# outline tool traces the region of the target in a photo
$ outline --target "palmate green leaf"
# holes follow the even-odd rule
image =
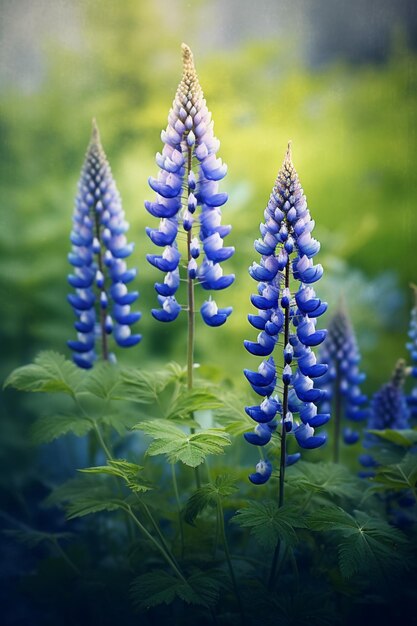
[[[67,482],[53,490],[45,501],[45,506],[63,505],[67,512],[67,518],[71,519],[89,514],[106,510],[111,511],[121,508],[127,508],[123,499],[115,496],[114,488],[107,476],[87,475],[83,474]]]
[[[363,490],[363,485],[361,481],[349,471],[349,469],[341,465],[337,464],[321,462],[317,463],[312,463],[304,461],[299,461],[296,465],[292,466],[286,474],[286,482],[293,487],[310,493],[312,492],[330,496],[347,497],[353,499],[359,498]]]
[[[143,431],[154,439],[147,450],[147,454],[151,456],[156,456],[162,454],[166,454],[169,462],[173,463],[180,461],[188,466],[195,467],[202,463],[207,456],[211,454],[222,454],[225,447],[231,443],[229,435],[221,428],[206,429],[192,434],[185,433],[180,427],[168,420],[157,419],[138,423],[134,428]]]
[[[139,479],[141,474],[143,467],[119,458],[119,460],[109,460],[108,465],[86,468],[78,471],[89,474],[102,474],[111,475],[123,479],[129,489],[136,493],[149,491],[151,487]]]
[[[383,430],[368,430],[368,432],[378,437],[383,440],[388,441],[402,447],[408,448],[414,445],[417,441],[417,430],[407,429],[402,430],[388,429]]]
[[[199,605],[208,608],[214,606],[219,598],[223,577],[221,572],[199,572],[195,572],[186,580],[182,580],[178,577],[162,570],[158,570],[138,576],[131,585],[131,596],[134,606],[138,609],[148,609],[163,604],[170,604],[178,598],[189,604]]]
[[[222,402],[218,398],[216,394],[206,388],[194,388],[190,390],[185,387],[178,395],[172,405],[166,419],[187,419],[191,417],[193,412],[207,410],[216,409],[222,406]]]
[[[31,440],[36,445],[48,443],[61,436],[70,433],[80,437],[85,435],[94,428],[93,421],[86,417],[81,415],[61,415],[46,416],[38,419],[31,428]]]
[[[339,566],[342,576],[349,578],[358,573],[367,571],[377,575],[390,575],[407,566],[407,543],[401,532],[380,519],[375,519],[360,511],[355,511],[355,517],[349,514],[339,507],[326,507],[309,516],[307,522],[309,527],[314,530],[334,532],[338,539],[338,554]]]
[[[298,509],[292,505],[285,505],[280,508],[275,501],[269,500],[262,501],[264,502],[249,501],[246,507],[238,510],[232,521],[240,525],[241,527],[250,528],[251,533],[259,544],[264,547],[270,549],[274,549],[277,545],[279,541],[283,541],[288,545],[294,545],[297,541],[297,536],[294,528],[304,528],[306,525]]]
[[[195,493],[188,499],[185,509],[184,518],[187,523],[192,524],[197,516],[205,510],[209,506],[215,506],[224,497],[232,495],[237,489],[236,483],[237,479],[235,475],[220,475],[215,478],[214,482],[204,485],[195,491]]]
[[[40,352],[33,364],[21,367],[12,372],[5,382],[5,387],[10,386],[22,391],[31,392],[60,392],[68,394],[74,397],[83,379],[83,374],[75,364],[68,360],[63,355],[50,351]]]
[[[417,454],[408,453],[400,463],[386,466],[381,466],[376,468],[376,475],[374,479],[378,484],[372,488],[379,491],[384,490],[392,490],[399,491],[411,489],[415,494],[417,485]]]
[[[229,392],[226,393],[222,392],[220,396],[222,404],[223,405],[216,410],[216,418],[218,422],[224,426],[226,431],[232,435],[237,437],[241,436],[246,432],[253,430],[254,424],[253,420],[247,415],[243,406],[253,404],[250,399],[240,397],[233,393]]]
[[[147,371],[135,369],[123,369],[120,374],[121,380],[119,387],[118,385],[117,393],[120,398],[127,399],[138,403],[145,404],[151,403],[157,401],[159,396],[169,384],[184,377],[185,369],[175,363],[170,363],[165,369],[157,371]]]

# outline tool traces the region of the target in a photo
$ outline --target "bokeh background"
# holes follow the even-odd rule
[[[220,155],[230,168],[221,188],[231,196],[224,210],[224,222],[234,225],[229,240],[237,251],[226,267],[238,276],[233,287],[219,297],[219,304],[234,304],[234,313],[225,326],[214,330],[197,323],[196,360],[214,371],[220,367],[237,388],[245,386],[241,368],[255,365],[242,346],[243,339],[255,337],[246,320],[253,283],[246,270],[257,257],[252,245],[289,138],[293,143],[293,159],[305,191],[322,248],[319,258],[326,271],[317,291],[334,306],[343,293],[353,319],[368,376],[365,389],[370,394],[387,380],[397,358],[406,355],[405,342],[412,298],[408,283],[417,281],[416,243],[417,5],[411,0],[126,0],[0,0],[0,225],[1,379],[15,367],[30,362],[40,349],[52,349],[69,355],[65,340],[73,337],[73,314],[66,300],[70,227],[77,182],[91,130],[91,118],[96,117],[130,225],[129,239],[137,242],[133,260],[139,269],[142,344],[118,356],[122,360],[145,368],[170,359],[185,363],[185,318],[165,327],[151,318],[150,309],[156,302],[153,284],[159,273],[145,262],[145,254],[154,250],[143,229],[156,221],[144,211],[143,200],[153,198],[146,179],[157,172],[154,158],[181,72],[181,41],[192,47],[198,72],[221,144]],[[20,515],[29,488],[39,467],[39,453],[28,444],[28,426],[46,402],[9,391],[3,394],[0,451],[2,516]]]

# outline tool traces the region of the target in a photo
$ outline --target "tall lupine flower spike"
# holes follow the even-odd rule
[[[260,226],[261,237],[254,243],[255,250],[261,254],[260,263],[253,263],[249,270],[250,275],[258,282],[258,293],[251,296],[252,303],[258,310],[257,314],[248,316],[249,321],[259,332],[256,342],[245,340],[245,347],[250,353],[264,358],[257,371],[244,370],[245,375],[255,392],[264,398],[260,405],[246,407],[246,412],[256,423],[254,432],[245,434],[246,441],[262,447],[268,443],[277,424],[276,417],[281,425],[280,485],[279,504],[283,505],[285,466],[297,461],[301,453],[286,454],[286,436],[293,433],[300,447],[307,449],[316,448],[325,442],[326,434],[315,434],[315,428],[325,424],[331,415],[318,413],[316,403],[323,398],[324,392],[314,386],[314,379],[326,373],[327,365],[318,363],[312,347],[319,345],[325,338],[326,330],[316,330],[316,319],[327,310],[327,305],[317,297],[311,284],[319,280],[323,272],[322,265],[313,265],[313,257],[319,252],[320,244],[311,235],[314,225],[293,164],[289,145],[282,168],[279,173],[264,214],[265,221]],[[248,477],[255,484],[265,483],[272,474],[272,466],[269,460],[258,462],[256,471]],[[291,277],[299,284],[294,292]],[[295,414],[299,415],[300,423],[295,418]]]
[[[318,386],[325,391],[325,400],[319,404],[320,411],[325,412],[332,411],[334,427],[333,454],[334,463],[339,461],[341,417],[357,422],[367,419],[368,411],[363,407],[367,400],[366,395],[362,394],[359,386],[365,379],[365,374],[360,372],[358,365],[361,359],[354,332],[344,304],[340,304],[339,308],[329,322],[327,336],[319,351],[320,362],[328,364],[328,371],[321,377],[317,381]],[[359,439],[359,432],[347,426],[343,430],[343,439],[346,444],[355,444]]]
[[[417,417],[417,286],[413,284],[409,284],[414,293],[414,305],[411,312],[411,319],[408,333],[409,341],[406,345],[410,355],[411,363],[410,373],[412,378],[414,379],[414,384],[411,393],[407,397],[407,401],[410,408],[412,418],[413,417]]]
[[[140,319],[140,313],[131,311],[130,305],[138,298],[138,292],[129,292],[127,286],[136,276],[136,269],[128,269],[125,260],[133,251],[133,244],[127,242],[125,234],[129,228],[107,158],[102,147],[97,125],[93,120],[93,130],[80,177],[73,218],[73,227],[70,238],[72,245],[72,250],[68,258],[74,270],[68,277],[69,284],[75,288],[75,294],[68,295],[68,300],[74,309],[77,319],[74,325],[77,332],[77,339],[67,342],[73,353],[73,360],[78,366],[86,369],[91,368],[97,357],[96,346],[98,341],[101,346],[101,357],[105,360],[114,360],[114,355],[109,352],[108,336],[113,335],[117,344],[122,347],[130,347],[141,341],[141,335],[131,333],[130,326]]]
[[[224,275],[220,264],[234,254],[234,248],[223,246],[223,240],[229,233],[232,227],[221,225],[221,208],[227,200],[227,194],[218,192],[218,183],[226,174],[227,166],[215,157],[220,145],[213,133],[213,125],[195,69],[191,50],[186,44],[182,44],[183,62],[183,75],[178,87],[168,118],[168,126],[161,136],[164,144],[162,154],[158,153],[156,159],[160,170],[157,178],[149,178],[149,185],[156,193],[156,201],[144,203],[150,214],[160,219],[159,228],[147,228],[146,232],[154,244],[163,248],[162,255],[150,254],[146,257],[152,265],[165,273],[164,281],[155,283],[155,288],[161,308],[152,310],[152,315],[159,321],[168,322],[176,319],[182,308],[175,297],[180,284],[180,267],[182,258],[187,283],[189,331],[193,335],[194,319],[194,284],[199,283],[204,290],[219,290],[227,287],[234,281],[234,275]],[[211,296],[201,306],[200,311],[203,321],[210,326],[221,326],[232,311],[231,307],[219,308]],[[181,237],[186,240],[185,259],[178,243]]]
[[[406,362],[401,358],[397,363],[390,381],[382,386],[374,395],[372,399],[367,426],[368,430],[375,430],[396,429],[400,430],[409,428],[409,422],[410,414],[403,388],[406,376]],[[363,454],[358,458],[364,468],[371,468],[378,465],[371,454]],[[374,435],[367,433],[362,444],[366,448],[370,448],[377,440]],[[360,473],[364,477],[373,475],[372,470]]]

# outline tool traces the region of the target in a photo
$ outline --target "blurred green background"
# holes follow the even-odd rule
[[[180,42],[189,43],[221,144],[220,155],[230,168],[221,188],[231,196],[224,210],[224,222],[234,225],[229,240],[237,251],[226,267],[238,276],[233,287],[218,296],[219,304],[233,304],[235,312],[224,327],[210,330],[197,321],[196,360],[210,367],[223,369],[237,387],[246,388],[241,369],[255,366],[254,359],[243,350],[242,339],[256,336],[246,320],[253,283],[246,270],[257,257],[252,245],[289,138],[293,141],[293,158],[317,225],[315,232],[323,247],[318,259],[326,269],[317,291],[334,305],[343,291],[355,325],[368,374],[367,391],[371,393],[388,378],[397,357],[404,355],[411,296],[407,283],[417,280],[416,246],[417,222],[416,199],[417,11],[409,0],[371,2],[324,0],[140,0],[53,0],[1,0],[0,178],[1,182],[0,275],[2,379],[15,367],[28,362],[43,348],[69,353],[65,341],[74,336],[72,311],[66,300],[69,238],[76,185],[90,134],[92,116],[96,117],[131,228],[128,237],[136,243],[133,262],[139,269],[142,344],[118,357],[142,368],[171,359],[184,363],[186,346],[185,318],[165,327],[151,318],[150,309],[156,302],[153,284],[160,274],[146,263],[144,254],[154,250],[143,230],[157,221],[144,210],[143,201],[153,197],[146,178],[157,173],[154,157],[181,72]],[[6,442],[24,435],[34,402],[7,391],[4,425]]]

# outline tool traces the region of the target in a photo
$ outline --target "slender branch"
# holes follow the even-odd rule
[[[184,550],[184,531],[180,500],[179,495],[178,486],[176,476],[176,469],[175,464],[172,463],[171,466],[172,473],[172,477],[174,492],[177,504],[180,536],[181,546],[181,558],[183,558]]]
[[[99,427],[97,423],[94,420],[94,429],[97,435],[99,442],[103,449],[108,460],[113,460],[113,457],[111,453],[104,440],[103,436]]]
[[[81,572],[77,566],[70,558],[66,553],[59,543],[57,539],[54,537],[51,541],[56,550],[68,565],[77,575],[81,576]]]
[[[219,527],[225,554],[229,570],[230,576],[234,590],[238,605],[241,619],[242,626],[244,626],[245,622],[245,616],[235,575],[233,565],[229,548],[225,531],[224,519],[224,515],[222,505],[220,500],[218,500],[217,507],[217,515],[219,523]]]

